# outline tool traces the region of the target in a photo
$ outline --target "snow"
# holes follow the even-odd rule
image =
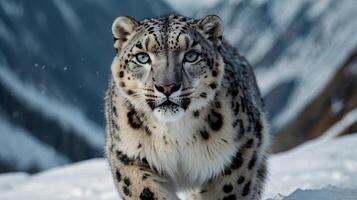
[[[23,200],[27,199],[46,200],[50,199],[55,200],[83,200],[81,199],[91,200],[118,199],[111,177],[107,162],[103,159],[91,159],[93,160],[84,161],[74,164],[62,167],[58,167],[32,176],[27,178],[26,183],[0,192],[0,199],[5,200]],[[0,188],[2,188],[1,184],[3,181],[0,175]],[[6,175],[8,180],[8,175]]]
[[[21,172],[12,172],[14,173],[2,174],[1,173],[0,180],[0,193],[2,190],[6,190],[19,186],[22,182],[27,180],[29,176],[27,173]]]
[[[357,195],[357,147],[357,135],[348,135],[340,138],[320,141],[320,139],[313,140],[287,152],[273,156],[269,161],[269,170],[270,172],[264,196],[264,199],[275,200],[341,200],[339,199],[349,200],[356,199]],[[61,167],[54,168],[32,176],[17,173],[0,175],[0,200],[29,200],[33,199],[40,200],[110,200],[119,199],[113,184],[108,164],[105,159],[93,159]]]
[[[326,187],[326,188],[314,190],[303,190],[299,189],[287,197],[285,198],[282,196],[275,197],[274,199],[268,199],[271,200],[355,200],[357,196],[357,195],[356,191],[345,189],[338,188],[334,187]]]
[[[355,197],[357,197],[357,155],[357,148],[355,148],[357,144],[357,135],[349,135],[337,139],[325,140],[317,139],[306,143],[294,149],[284,153],[273,156],[270,161],[269,164],[270,177],[267,183],[268,186],[265,192],[265,196],[271,198],[278,193],[285,196],[289,195],[297,189],[306,190],[317,190],[332,186],[345,189],[355,190]]]

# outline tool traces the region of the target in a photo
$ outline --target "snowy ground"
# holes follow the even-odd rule
[[[336,139],[326,140],[326,138],[312,141],[288,152],[273,156],[270,160],[270,176],[268,181],[264,199],[276,200],[357,200],[357,134]],[[55,168],[32,176],[22,173],[4,174],[0,176],[0,200],[29,200],[33,199],[40,200],[110,200],[119,199],[113,186],[107,163],[104,159],[94,159],[62,167]]]

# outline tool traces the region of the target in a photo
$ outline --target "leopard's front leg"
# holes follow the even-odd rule
[[[145,162],[138,160],[133,160],[129,158],[121,152],[117,152],[108,154],[110,162],[114,182],[119,194],[123,200],[127,199],[140,200],[179,200],[175,192],[172,188],[168,180],[163,176],[152,170]]]
[[[225,172],[221,175],[210,180],[205,184],[195,190],[187,195],[187,200],[259,200],[261,199],[261,193],[263,188],[266,172],[266,161],[264,157],[264,154],[260,153],[258,154],[256,149],[249,148],[243,147],[238,151],[233,159],[231,164],[226,168]]]

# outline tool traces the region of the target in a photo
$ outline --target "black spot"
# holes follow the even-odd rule
[[[198,118],[200,114],[199,111],[194,111],[193,114],[194,117],[197,118]]]
[[[255,152],[252,157],[253,158],[249,161],[248,168],[248,169],[252,169],[255,165],[257,158],[257,156],[256,152]]]
[[[130,186],[131,184],[131,182],[129,178],[127,177],[125,177],[124,180],[124,182],[126,186]]]
[[[252,147],[254,144],[254,139],[249,139],[246,144],[245,147],[248,148],[252,148]]]
[[[202,137],[204,140],[208,140],[209,138],[209,134],[206,130],[202,130],[201,132],[200,130],[200,133]]]
[[[153,110],[155,109],[155,101],[150,99],[146,99],[146,101],[149,107]]]
[[[145,187],[141,193],[140,195],[140,199],[143,200],[154,200],[154,194],[149,188]]]
[[[181,105],[184,110],[186,110],[188,107],[191,101],[190,99],[186,98],[184,100],[183,98]]]
[[[218,109],[222,108],[221,107],[221,105],[219,101],[216,101],[215,103],[215,107]]]
[[[227,168],[224,170],[224,174],[226,175],[230,175],[232,173],[231,169]]]
[[[213,110],[211,110],[211,112],[208,116],[208,123],[211,129],[217,131],[222,127],[223,122],[222,115],[219,113]]]
[[[262,130],[262,124],[258,121],[255,122],[255,127],[254,131],[257,132],[261,132]]]
[[[145,176],[144,174],[142,177],[142,180],[146,180],[147,178],[146,174]]]
[[[227,196],[222,199],[224,200],[236,200],[236,196],[233,194],[228,196]]]
[[[241,167],[243,163],[243,160],[242,155],[240,151],[237,151],[237,152],[233,159],[232,158],[231,167],[230,165],[231,169],[237,169]]]
[[[254,135],[258,138],[258,142],[257,146],[260,147],[263,141],[262,138],[262,132],[256,132]]]
[[[114,116],[118,117],[117,108],[114,106],[112,106],[112,111],[114,115]]]
[[[120,172],[118,171],[120,170],[116,170],[115,175],[116,178],[118,182],[120,182],[122,177]]]
[[[126,86],[124,82],[122,82],[120,83],[121,87],[125,87]]]
[[[233,188],[232,184],[225,184],[223,187],[223,191],[226,193],[230,193],[233,189]]]
[[[144,164],[148,164],[148,162],[146,158],[144,157],[143,156],[142,161]]]
[[[168,144],[167,140],[165,135],[164,134],[163,139],[165,144]]]
[[[241,103],[241,108],[242,112],[246,112],[246,108],[247,110],[246,106],[247,100],[243,97],[242,96],[240,97]]]
[[[234,115],[238,115],[240,107],[239,103],[237,102],[232,102],[232,106],[234,114]]]
[[[142,147],[142,144],[140,142],[137,147],[138,149]]]
[[[245,181],[245,177],[244,176],[240,176],[237,180],[237,184],[239,185],[243,183]]]
[[[212,76],[215,77],[218,75],[217,71],[213,70],[212,72]]]
[[[124,154],[120,151],[116,151],[116,155],[117,157],[123,164],[128,165],[133,162],[133,160],[129,158],[126,154]]]
[[[217,83],[214,82],[209,85],[212,89],[216,89],[217,87]]]
[[[247,196],[250,192],[250,188],[251,182],[249,182],[251,181],[247,182],[243,188],[242,195],[243,196]]]
[[[112,120],[112,122],[112,125],[115,130],[119,131],[120,129],[117,123],[114,122],[114,124]],[[120,140],[119,135],[114,135],[114,137],[118,140]]]
[[[146,135],[151,136],[152,133],[148,126],[145,126],[144,128]]]
[[[127,113],[128,122],[132,128],[137,129],[139,129],[141,127],[142,123],[141,119],[138,117],[136,112],[132,109],[131,111]]]
[[[257,178],[261,180],[264,180],[266,178],[267,170],[265,162],[264,163],[260,165],[257,171]]]
[[[120,71],[119,73],[119,77],[122,78],[124,77],[124,71]]]
[[[133,93],[133,91],[132,90],[128,90],[127,93],[128,95],[132,95]]]
[[[203,92],[200,94],[200,97],[205,98],[207,97],[207,93]]]
[[[127,196],[131,196],[132,195],[131,192],[127,186],[123,186],[122,189],[123,189],[123,193]]]
[[[140,49],[144,48],[142,47],[142,43],[141,42],[137,42],[135,46]]]

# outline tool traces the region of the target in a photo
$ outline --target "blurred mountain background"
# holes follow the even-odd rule
[[[285,151],[306,141],[333,132],[337,136],[357,132],[357,62],[356,58],[357,44],[357,5],[354,0],[320,0],[293,0],[287,1],[269,0],[206,0],[194,2],[186,0],[108,0],[104,1],[94,0],[71,1],[67,0],[0,0],[0,172],[15,171],[37,172],[55,166],[95,157],[102,157],[105,138],[103,104],[104,92],[114,51],[112,46],[111,23],[118,15],[129,15],[139,20],[175,12],[194,17],[201,17],[208,14],[218,14],[225,23],[225,36],[254,66],[259,86],[266,101],[266,108],[275,140],[272,147],[273,152]]]

